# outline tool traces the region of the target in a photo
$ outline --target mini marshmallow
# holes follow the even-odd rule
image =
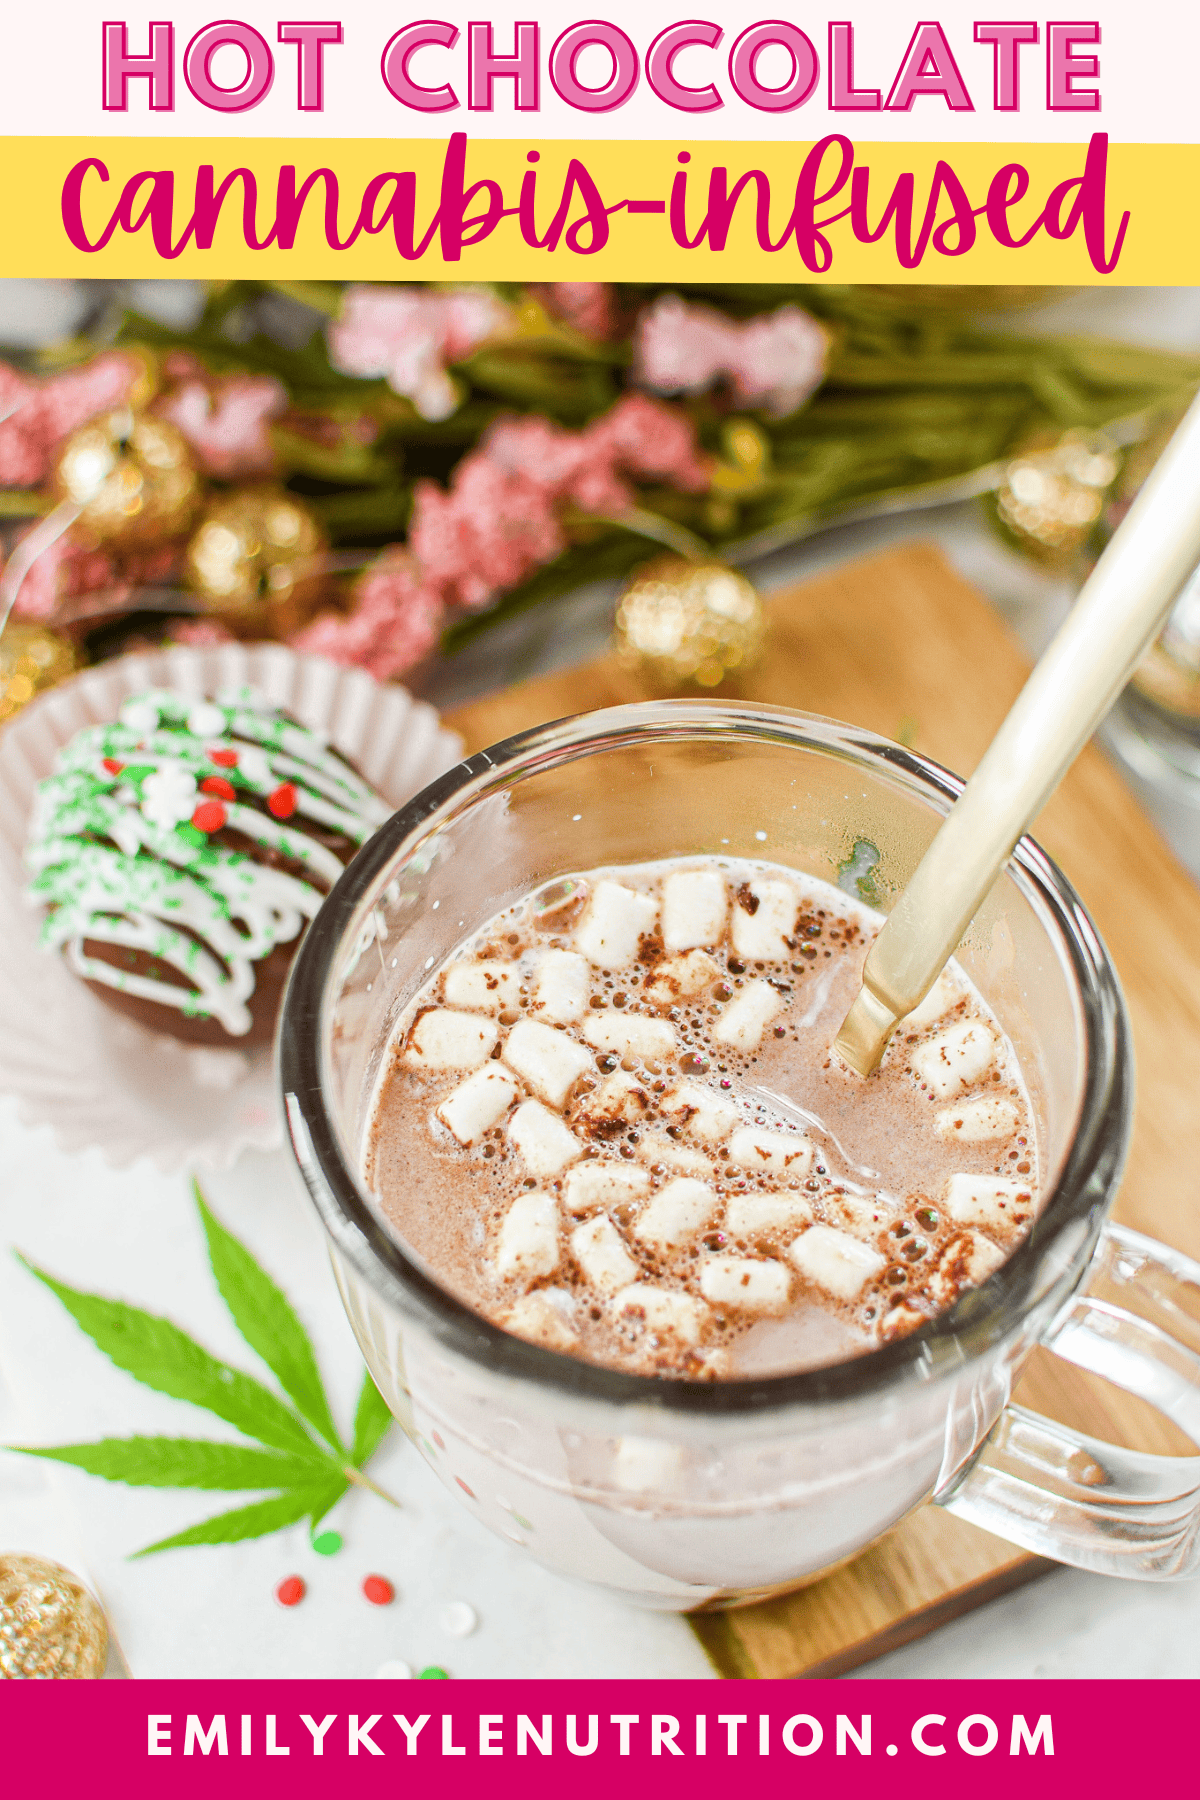
[[[675,1029],[669,1022],[614,1010],[590,1014],[583,1026],[583,1035],[587,1042],[600,1051],[621,1055],[632,1055],[658,1061],[672,1056],[676,1047]]]
[[[520,971],[514,963],[495,960],[482,960],[477,962],[464,961],[450,965],[445,972],[443,984],[444,999],[451,1006],[494,1013],[518,1003],[520,988]]]
[[[680,1083],[668,1089],[661,1099],[660,1111],[672,1124],[703,1142],[718,1142],[728,1135],[740,1115],[736,1105],[718,1092],[689,1083]]]
[[[677,1488],[683,1457],[682,1446],[673,1443],[634,1436],[625,1436],[618,1439],[613,1459],[613,1477],[616,1488],[632,1493],[671,1492]]]
[[[473,1144],[495,1125],[508,1109],[518,1092],[518,1084],[507,1070],[495,1063],[489,1063],[468,1077],[436,1108],[436,1115],[463,1147]]]
[[[561,1107],[568,1093],[583,1073],[593,1067],[592,1058],[584,1048],[564,1032],[539,1022],[522,1020],[508,1033],[503,1052],[504,1060],[543,1100],[556,1107]]]
[[[539,962],[533,1009],[554,1024],[567,1024],[577,1021],[587,1009],[590,984],[588,964],[585,958],[573,952],[556,949],[547,949]]]
[[[839,1298],[850,1299],[856,1296],[867,1282],[886,1268],[886,1257],[858,1239],[826,1225],[817,1224],[803,1232],[789,1248],[790,1259],[805,1278]]]
[[[891,1309],[882,1320],[878,1329],[880,1338],[886,1343],[908,1335],[926,1322],[926,1315],[911,1302],[905,1301]]]
[[[666,878],[662,891],[662,929],[664,945],[668,951],[675,952],[718,943],[723,934],[727,904],[725,880],[717,871],[709,869],[677,871]]]
[[[683,1173],[711,1176],[712,1166],[708,1158],[700,1152],[679,1143],[665,1133],[645,1131],[641,1134],[636,1153],[639,1159],[651,1166],[660,1164]]]
[[[999,1097],[983,1097],[938,1112],[934,1122],[934,1131],[943,1139],[960,1142],[979,1142],[1010,1137],[1016,1130],[1019,1122],[1019,1110],[1009,1101]]]
[[[636,1279],[638,1272],[637,1264],[629,1254],[617,1229],[606,1215],[601,1214],[576,1227],[570,1239],[572,1253],[593,1286],[602,1294],[612,1294]]]
[[[921,1030],[933,1024],[965,997],[962,989],[956,986],[944,971],[937,979],[923,1000],[901,1021],[900,1030]]]
[[[717,962],[703,950],[693,949],[683,954],[663,959],[646,978],[643,989],[644,996],[649,1003],[664,1009],[670,1008],[682,1000],[693,998],[720,980],[722,972]]]
[[[522,1194],[513,1202],[501,1226],[495,1263],[496,1273],[502,1280],[517,1276],[530,1280],[549,1274],[559,1263],[558,1208],[552,1196],[539,1191]]]
[[[859,1239],[872,1239],[887,1221],[894,1216],[894,1206],[889,1201],[880,1199],[868,1200],[858,1196],[842,1195],[830,1197],[826,1206],[836,1214],[838,1224],[850,1235]]]
[[[754,980],[744,987],[722,1011],[711,1033],[717,1042],[745,1051],[757,1049],[766,1027],[782,1010],[784,1002],[780,994],[766,980]]]
[[[658,1249],[673,1249],[691,1241],[709,1221],[716,1207],[716,1196],[711,1187],[690,1177],[681,1177],[672,1180],[655,1195],[640,1216],[632,1232],[637,1240]]]
[[[631,1075],[622,1071],[617,1071],[605,1078],[593,1092],[584,1096],[577,1113],[577,1121],[588,1130],[601,1132],[640,1121],[651,1103],[646,1089]]]
[[[572,1214],[582,1214],[598,1206],[609,1207],[643,1198],[650,1189],[650,1177],[644,1170],[628,1164],[596,1160],[590,1160],[571,1170],[565,1182],[565,1204]]]
[[[620,968],[636,959],[641,937],[653,928],[658,909],[657,901],[650,895],[636,891],[612,880],[602,880],[597,885],[574,937],[575,946],[593,965],[606,969]]]
[[[733,1133],[730,1143],[731,1160],[738,1166],[754,1172],[803,1178],[807,1177],[813,1165],[815,1152],[811,1141],[803,1135],[783,1133],[748,1127],[742,1127]]]
[[[421,1014],[412,1028],[404,1055],[405,1063],[432,1069],[474,1069],[489,1058],[497,1040],[497,1028],[495,1024],[474,1014],[434,1008]]]
[[[728,1254],[708,1257],[703,1264],[700,1277],[700,1288],[706,1299],[716,1304],[763,1312],[780,1310],[786,1305],[789,1289],[789,1275],[784,1265],[779,1261],[739,1258]]]
[[[952,1219],[961,1224],[978,1227],[986,1232],[1009,1232],[1017,1223],[1026,1221],[1032,1208],[1033,1192],[1029,1183],[1006,1177],[972,1175],[960,1173],[950,1177],[944,1192],[944,1204]]]
[[[553,1176],[578,1159],[582,1152],[582,1145],[557,1114],[551,1111],[537,1100],[529,1099],[517,1108],[508,1126],[508,1134],[533,1176]]]
[[[750,1239],[759,1233],[796,1228],[811,1222],[812,1210],[808,1201],[802,1194],[777,1192],[763,1195],[734,1195],[727,1202],[724,1224],[725,1231],[732,1237]]]
[[[963,1289],[977,1286],[1001,1266],[1006,1255],[991,1239],[972,1229],[967,1229],[948,1243],[926,1285],[926,1292],[936,1308],[945,1309],[955,1300]]]
[[[744,889],[735,898],[732,917],[732,939],[737,956],[752,961],[780,961],[789,955],[789,946],[784,939],[794,936],[799,905],[799,893],[790,883],[774,880],[756,879],[747,884],[753,912],[746,906]]]
[[[993,1066],[997,1048],[996,1039],[990,1030],[979,1020],[968,1020],[950,1027],[921,1045],[913,1052],[911,1066],[918,1080],[924,1084],[934,1098],[952,1100],[977,1081]]]
[[[697,1343],[708,1310],[699,1300],[678,1290],[667,1289],[643,1282],[637,1282],[619,1291],[612,1302],[613,1310],[619,1314],[641,1315],[647,1329],[655,1333],[672,1334],[688,1344]]]
[[[504,1316],[502,1322],[506,1330],[529,1341],[557,1350],[568,1351],[577,1344],[577,1336],[564,1315],[571,1308],[571,1297],[564,1289],[536,1290],[521,1297]]]

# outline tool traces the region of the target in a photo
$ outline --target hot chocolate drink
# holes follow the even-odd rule
[[[1028,1230],[1038,1203],[1038,1164],[1031,1108],[1012,1047],[979,994],[953,964],[893,1038],[879,1072],[863,1083],[829,1049],[881,920],[835,887],[774,865],[711,857],[593,870],[556,881],[495,917],[435,972],[401,1019],[381,1075],[363,1170],[397,1236],[463,1302],[513,1333],[577,1357],[633,1372],[711,1379],[788,1371],[840,1361],[920,1326],[994,1271]]]

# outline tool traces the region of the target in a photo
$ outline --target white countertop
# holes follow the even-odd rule
[[[0,1548],[45,1553],[88,1575],[103,1597],[134,1673],[149,1675],[369,1675],[385,1660],[441,1664],[454,1675],[705,1676],[712,1672],[684,1620],[634,1611],[621,1602],[568,1585],[495,1538],[450,1500],[396,1430],[371,1471],[403,1501],[400,1513],[357,1493],[341,1503],[331,1521],[347,1539],[338,1557],[317,1558],[300,1527],[252,1544],[125,1561],[140,1542],[233,1504],[222,1495],[148,1495],[13,1455],[0,1454]],[[91,1154],[68,1158],[56,1150],[47,1131],[23,1129],[10,1102],[0,1102],[0,1248],[18,1245],[71,1281],[170,1312],[218,1353],[246,1366],[248,1357],[218,1302],[189,1295],[183,1316],[145,1277],[204,1256],[183,1178],[161,1177],[146,1165],[115,1174]],[[863,1676],[1200,1676],[1200,1584],[1129,1584],[1064,1569],[860,1670]],[[204,1433],[208,1421],[180,1424],[180,1405],[149,1394],[109,1367],[51,1298],[0,1253],[0,1365],[21,1373],[0,1396],[0,1442],[47,1434],[36,1425],[52,1413],[58,1439],[145,1430]],[[217,1212],[280,1277],[305,1317],[345,1412],[357,1356],[321,1252],[316,1227],[280,1153],[252,1154],[204,1183]],[[997,543],[971,505],[838,530],[774,558],[755,574],[766,589],[906,537],[934,538],[964,574],[989,595],[1031,648],[1041,647],[1070,594]],[[596,653],[606,633],[609,595],[598,588],[493,641],[439,684],[439,703]],[[1200,290],[1094,290],[1024,316],[1023,328],[1083,329],[1200,351]],[[1200,872],[1200,816],[1157,811],[1183,859]],[[379,1610],[363,1603],[356,1584],[369,1569],[389,1575],[398,1589],[395,1605]],[[469,1601],[480,1621],[470,1637],[450,1639],[438,1620],[450,1600]],[[310,1583],[305,1604],[287,1613],[269,1598],[276,1580],[293,1571]]]

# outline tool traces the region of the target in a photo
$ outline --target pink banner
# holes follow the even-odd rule
[[[396,1794],[398,1782],[434,1789],[440,1797],[557,1793],[610,1798],[615,1780],[652,1785],[656,1800],[717,1794],[744,1775],[759,1796],[806,1791],[875,1800],[882,1780],[900,1793],[957,1794],[968,1781],[973,1799],[1036,1800],[1083,1781],[1107,1792],[1195,1779],[1184,1747],[1190,1687],[1168,1682],[973,1681],[969,1682],[454,1682],[292,1680],[6,1685],[0,1703],[5,1789],[8,1793],[219,1794],[222,1800],[297,1800],[372,1784],[362,1792]]]

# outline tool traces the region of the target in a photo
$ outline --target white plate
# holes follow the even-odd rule
[[[229,646],[130,655],[89,669],[31,702],[0,736],[0,1091],[16,1095],[25,1123],[51,1125],[60,1146],[69,1152],[94,1147],[118,1169],[145,1155],[167,1174],[187,1166],[227,1167],[244,1148],[272,1149],[282,1140],[270,1050],[196,1048],[142,1028],[109,1009],[38,943],[39,911],[26,903],[23,852],[36,783],[51,772],[57,752],[82,726],[112,721],[128,694],[163,686],[199,696],[249,682],[309,727],[323,729],[388,801],[397,807],[462,758],[462,741],[441,726],[436,711],[395,685],[379,685],[363,672],[273,645]]]

